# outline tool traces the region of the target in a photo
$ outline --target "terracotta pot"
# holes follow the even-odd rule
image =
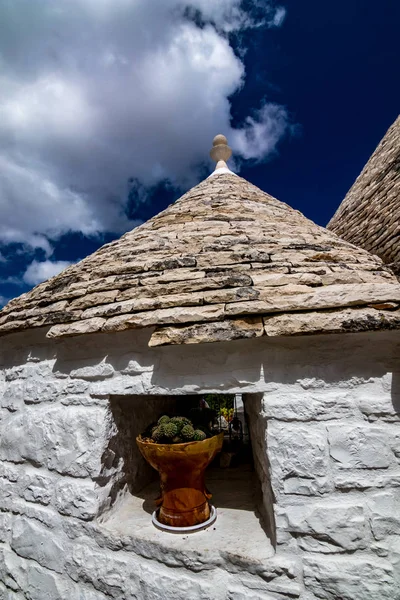
[[[212,496],[206,490],[204,479],[205,469],[221,450],[223,442],[223,432],[206,440],[175,444],[158,444],[142,440],[140,435],[136,440],[140,451],[148,463],[159,472],[161,483],[161,497],[155,502],[160,506],[159,510],[158,519],[161,523],[175,527],[191,526],[202,523],[210,517],[210,507],[208,501]]]

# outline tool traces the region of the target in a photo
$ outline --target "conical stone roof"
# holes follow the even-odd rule
[[[400,276],[400,115],[386,133],[333,217],[327,227],[348,241],[376,254]]]
[[[51,326],[46,335],[51,338],[98,332],[115,332],[132,328],[153,327],[150,345],[208,342],[252,337],[400,328],[400,285],[380,259],[344,241],[243,179],[222,168],[155,217],[20,297],[11,301],[0,313],[0,333],[5,334],[30,328]]]

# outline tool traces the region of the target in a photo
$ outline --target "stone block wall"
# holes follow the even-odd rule
[[[265,429],[265,443],[269,458],[272,489],[274,493],[277,542],[277,554],[288,552],[302,557],[303,581],[306,590],[317,598],[358,600],[400,597],[400,462],[399,458],[400,410],[396,375],[387,374],[380,378],[361,379],[356,377],[338,384],[315,379],[302,380],[285,389],[267,391],[262,397],[261,412]]]
[[[4,337],[0,358],[0,600],[104,600],[108,599],[169,600],[205,599],[218,600],[375,600],[400,599],[400,352],[400,337],[394,332],[286,340],[254,340],[194,347],[147,349],[147,332],[132,332],[51,343],[39,332]],[[226,391],[245,394],[256,465],[264,491],[264,504],[276,534],[276,555],[264,562],[250,562],[236,553],[203,553],[169,546],[167,533],[156,544],[130,534],[119,536],[101,523],[112,501],[116,481],[124,478],[124,465],[110,443],[119,427],[111,409],[111,399],[138,395],[161,396]],[[238,525],[238,536],[247,534]]]

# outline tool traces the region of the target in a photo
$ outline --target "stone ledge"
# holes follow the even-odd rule
[[[150,485],[137,496],[127,494],[122,502],[108,515],[104,515],[100,520],[100,526],[110,536],[117,537],[126,549],[131,549],[137,553],[148,556],[149,546],[153,547],[158,560],[170,566],[183,566],[195,572],[220,567],[233,572],[245,570],[258,575],[264,572],[269,560],[274,557],[274,550],[269,539],[260,524],[253,494],[254,484],[250,483],[251,472],[243,471],[242,475],[235,479],[235,493],[232,495],[232,482],[227,479],[220,479],[213,473],[209,474],[209,484],[218,513],[217,521],[213,526],[192,536],[188,535],[170,534],[157,530],[151,523],[151,513],[153,509],[153,502],[158,493],[158,481]]]

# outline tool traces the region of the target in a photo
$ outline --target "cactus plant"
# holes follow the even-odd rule
[[[153,428],[151,437],[154,442],[159,443],[161,442],[163,435],[159,427],[154,427],[156,428]]]
[[[162,415],[157,422],[150,425],[142,435],[143,438],[150,438],[153,442],[163,444],[174,444],[185,443],[193,441],[202,441],[209,437],[213,434],[200,426],[195,428],[192,423],[188,418],[181,416],[176,416],[171,418],[166,415]]]
[[[180,433],[181,437],[187,441],[191,441],[193,438],[194,432],[194,428],[190,425],[185,425],[182,429]]]
[[[162,423],[159,427],[159,429],[163,436],[164,437],[168,440],[172,440],[178,433],[178,429],[176,425],[170,422],[166,423]]]
[[[206,433],[199,429],[195,429],[197,430],[194,430],[193,439],[195,441],[202,441],[207,438]]]
[[[185,417],[176,416],[178,417],[172,417],[171,422],[174,423],[178,428],[178,432],[180,432],[185,425],[192,425],[191,421]]]

